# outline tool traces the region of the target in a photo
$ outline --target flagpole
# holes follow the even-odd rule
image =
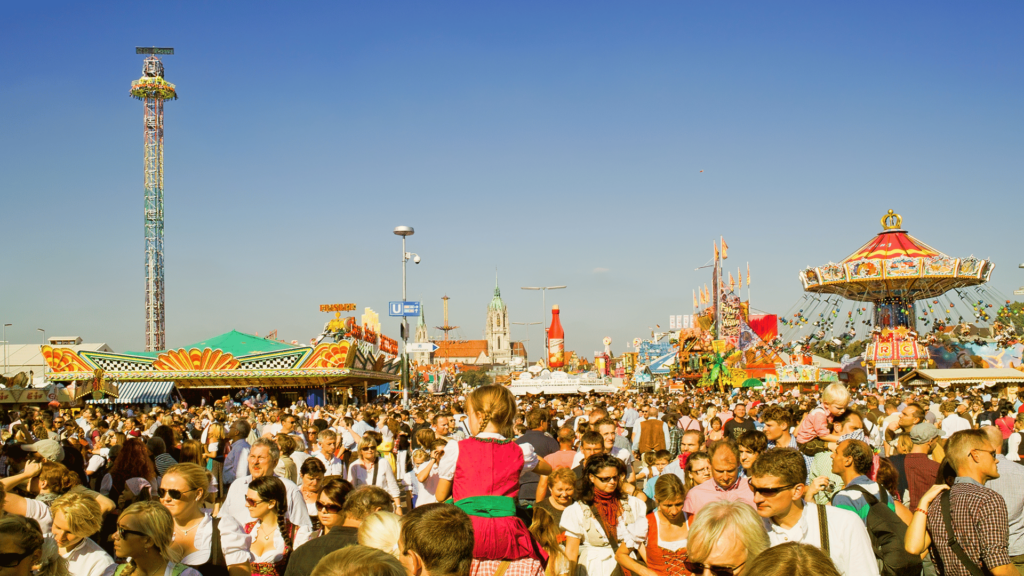
[[[720,270],[721,262],[720,253],[716,250],[716,257],[714,271],[713,286],[714,294],[713,301],[715,308],[715,339],[721,339],[721,308],[720,301],[721,283]]]

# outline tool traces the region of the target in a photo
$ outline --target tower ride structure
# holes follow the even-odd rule
[[[146,328],[145,351],[165,350],[165,312],[164,308],[165,292],[163,240],[164,234],[163,145],[164,101],[178,99],[175,85],[164,80],[164,67],[159,55],[173,55],[174,48],[156,48],[136,47],[136,53],[149,55],[144,59],[142,77],[132,82],[130,95],[144,103],[144,226],[145,248],[145,316]]]

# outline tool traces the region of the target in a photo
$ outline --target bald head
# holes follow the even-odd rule
[[[658,408],[655,406],[650,406],[647,411],[647,414],[648,418],[657,418],[658,416]]]
[[[980,429],[987,435],[989,443],[996,449],[1000,449],[1003,442],[1002,434],[999,428],[995,426],[985,426]]]

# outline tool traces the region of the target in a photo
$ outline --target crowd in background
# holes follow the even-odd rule
[[[974,389],[852,393],[839,383],[803,394],[757,389],[516,398],[502,386],[484,386],[462,395],[418,397],[406,409],[390,397],[367,405],[278,406],[265,391],[249,391],[243,402],[226,397],[211,404],[152,406],[89,405],[79,410],[28,407],[5,414],[0,472],[0,576],[183,576],[309,575],[436,576],[801,575],[965,576],[1018,574],[1024,563],[1024,418],[1021,399]]]

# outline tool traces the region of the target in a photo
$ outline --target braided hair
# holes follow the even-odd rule
[[[511,438],[514,434],[512,429],[517,411],[515,398],[506,387],[498,385],[489,385],[476,388],[466,399],[467,406],[471,406],[473,410],[479,416],[480,422],[476,435],[484,431],[489,423],[493,422],[501,434],[507,438]]]
[[[285,523],[288,523],[287,514],[288,505],[287,498],[287,491],[284,482],[275,476],[266,476],[254,479],[249,485],[249,489],[255,491],[260,498],[265,501],[272,500],[276,502],[275,511],[277,518],[277,525],[280,532],[285,543],[286,550],[290,550],[293,544],[292,538],[289,530],[285,529]]]

